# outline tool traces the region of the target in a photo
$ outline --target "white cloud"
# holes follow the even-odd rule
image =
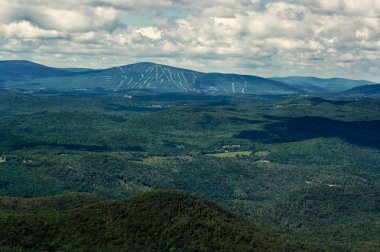
[[[156,27],[144,27],[136,30],[136,34],[137,33],[143,36],[152,40],[157,40],[161,39],[162,33],[163,32],[159,31]]]
[[[38,27],[34,25],[27,21],[18,21],[20,22],[15,22],[8,24],[1,24],[0,27],[0,34],[5,37],[10,39],[15,38],[27,39],[48,38],[57,38],[62,37],[63,34],[61,32],[54,30],[45,30]]]
[[[286,1],[242,0],[212,0],[208,1],[196,0],[66,0],[49,1],[45,0],[0,0],[0,57],[5,58],[23,57],[42,60],[42,63],[51,64],[59,57],[61,63],[67,56],[67,65],[87,66],[88,62],[99,67],[149,60],[209,71],[241,72],[262,75],[285,75],[289,74],[358,77],[380,80],[375,70],[380,64],[380,0],[290,0]],[[125,23],[128,16],[140,16],[143,21],[137,21],[132,24]]]
[[[0,0],[0,23],[6,24],[14,22],[27,21],[34,24],[36,26],[46,29],[57,30],[71,32],[86,32],[92,30],[112,30],[117,26],[120,13],[122,12],[112,7],[92,5],[87,1],[80,2],[76,1],[48,1],[34,0],[26,1],[20,0],[10,1]]]

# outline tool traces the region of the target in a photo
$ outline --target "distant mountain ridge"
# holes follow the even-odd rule
[[[159,92],[171,92],[212,94],[221,95],[245,94],[268,95],[282,95],[307,93],[326,94],[341,92],[362,85],[375,84],[368,81],[357,81],[337,78],[329,79],[323,79],[312,77],[285,77],[265,78],[249,75],[214,73],[207,73],[148,62],[144,62],[98,70],[83,68],[54,68],[27,61],[0,61],[0,88],[11,89],[27,92],[48,91],[93,91],[114,92],[132,90],[149,90]]]
[[[346,91],[342,92],[343,95],[356,96],[380,96],[380,84],[375,84],[373,85],[367,85],[356,87]]]
[[[303,90],[304,92],[317,93],[335,93],[345,91],[359,86],[368,85],[372,85],[376,83],[364,80],[354,80],[342,78],[327,78],[329,79],[322,78],[312,77],[292,76],[287,77],[274,77],[270,79],[278,81]]]
[[[74,73],[60,69],[49,67],[39,64],[27,61],[16,60],[14,61],[0,61],[0,83],[7,81],[20,81],[33,79],[38,78],[43,78],[61,76],[70,76]]]
[[[160,92],[187,92],[230,95],[231,94],[294,94],[300,91],[296,88],[292,87],[280,82],[255,76],[231,74],[209,73],[204,73],[155,63],[145,62],[110,68],[101,70],[81,69],[61,69],[48,67],[31,62],[23,61],[5,61],[0,63],[0,83],[2,88],[15,89],[23,91],[54,90],[58,91],[87,90],[101,90],[114,92],[124,90],[132,90],[139,89],[152,90]]]

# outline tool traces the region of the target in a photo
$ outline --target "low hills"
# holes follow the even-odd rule
[[[364,80],[354,80],[342,78],[328,78],[328,79],[312,77],[291,76],[289,77],[280,77],[270,78],[273,80],[281,82],[296,88],[298,88],[305,92],[312,93],[317,93],[321,94],[326,93],[335,93],[340,92],[357,87],[365,85],[372,85],[376,83]]]
[[[27,61],[16,60],[14,61],[0,61],[0,84],[9,81],[27,81],[38,78],[44,78],[60,76],[72,76],[74,72],[49,67],[39,64]]]
[[[298,245],[284,238],[273,236],[246,222],[242,219],[229,213],[215,205],[193,196],[179,192],[159,190],[140,194],[125,200],[114,200],[96,199],[92,196],[85,194],[71,194],[45,198],[24,199],[0,198],[0,247],[1,251],[306,251],[305,247]]]
[[[342,93],[343,95],[352,96],[375,96],[380,97],[380,84],[377,84],[373,85],[366,85],[358,87],[353,88]]]

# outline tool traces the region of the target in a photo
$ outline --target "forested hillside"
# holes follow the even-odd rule
[[[173,191],[158,191],[138,195],[126,200],[116,200],[95,199],[88,195],[76,194],[63,195],[58,197],[38,198],[30,200],[18,198],[19,199],[0,198],[1,205],[0,214],[0,251],[254,251],[307,251],[306,247],[277,236],[273,236],[238,217],[225,211],[213,204],[185,194]]]
[[[240,216],[255,222],[269,232],[286,236],[292,240],[299,240],[310,247],[329,250],[376,251],[380,248],[379,231],[380,226],[379,189],[380,154],[379,149],[379,127],[380,104],[378,100],[332,99],[305,97],[261,97],[255,96],[233,97],[173,94],[136,93],[98,94],[82,93],[38,94],[22,94],[10,92],[2,92],[0,102],[0,194],[9,197],[38,197],[56,195],[69,192],[83,192],[110,199],[124,199],[139,193],[159,189],[177,189],[200,196],[217,204]],[[24,209],[22,201],[15,201],[20,203],[17,209]],[[50,199],[43,202],[49,205]]]

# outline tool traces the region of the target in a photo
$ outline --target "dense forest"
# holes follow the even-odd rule
[[[17,199],[1,198],[0,222],[2,227],[0,231],[0,247],[1,251],[29,250],[34,251],[302,251],[309,250],[304,246],[290,241],[284,237],[270,235],[265,231],[220,208],[214,204],[185,194],[173,191],[155,191],[137,195],[125,200],[113,200],[97,199],[85,194],[69,194],[46,198],[26,199]]]
[[[177,94],[158,94],[139,91],[108,94],[70,93],[40,94],[0,93],[0,204],[1,224],[0,247],[4,250],[69,251],[74,248],[85,250],[86,245],[94,251],[121,250],[198,250],[202,251],[223,250],[248,251],[256,246],[258,250],[279,250],[380,251],[380,101],[372,99],[355,100],[330,97],[325,99],[299,96],[240,96],[232,97]],[[158,189],[176,189],[190,194],[167,191],[154,191]]]

